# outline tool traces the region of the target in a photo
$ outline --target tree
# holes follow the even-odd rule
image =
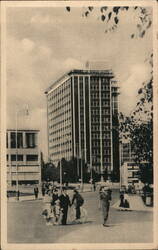
[[[145,83],[142,84],[142,88],[139,89],[138,92],[139,99],[137,103],[136,107],[129,117],[125,117],[121,112],[120,117],[120,129],[122,138],[129,138],[131,145],[132,150],[134,153],[135,158],[134,159],[136,163],[140,166],[140,179],[144,182],[152,183],[153,179],[153,86],[152,88],[153,83],[152,76],[151,79]]]
[[[147,174],[143,171],[148,171],[150,167],[152,170],[153,164],[153,116],[152,112],[153,106],[152,99],[153,101],[153,81],[152,70],[151,71],[151,76],[148,82],[143,83],[141,88],[139,89],[138,94],[139,99],[136,106],[135,110],[127,117],[120,113],[119,134],[120,140],[123,138],[129,139],[131,143],[132,149],[135,153],[135,161],[140,164],[142,161],[150,163],[146,166],[146,168],[142,167],[140,171],[141,178],[143,179],[143,175]],[[150,8],[138,6],[131,7],[127,6],[115,6],[111,7],[105,6],[99,7],[99,14],[98,18],[101,22],[105,23],[105,33],[114,32],[118,27],[120,23],[121,17],[121,13],[125,12],[129,13],[129,10],[133,10],[137,17],[136,32],[130,35],[132,39],[139,37],[139,38],[143,38],[152,24],[152,16]],[[94,13],[95,7],[89,6],[83,9],[82,16],[83,18],[87,18]],[[152,61],[153,57],[152,52],[149,59],[148,57],[148,61],[152,69]],[[74,8],[66,7],[67,12],[71,12]]]
[[[131,33],[131,38],[140,37],[140,38],[144,37],[144,36],[149,28],[151,27],[152,23],[151,13],[149,9],[144,7],[138,6],[131,7],[127,6],[112,6],[114,7],[108,6],[103,6],[99,8],[100,13],[98,17],[100,21],[105,23],[105,33],[111,32],[115,31],[118,27],[120,22],[120,14],[125,11],[129,11],[129,9],[133,9],[137,14],[138,20],[138,22],[136,26],[137,32],[132,34]],[[92,15],[95,9],[95,7],[93,6],[87,6],[89,7],[85,7],[82,13],[82,17],[87,18],[88,18],[89,15]],[[68,12],[72,12],[70,11],[74,9],[69,6],[67,6],[66,9]]]
[[[41,174],[42,176],[42,180],[45,181],[58,181],[59,179],[59,172],[57,168],[51,163],[46,163],[42,168]]]

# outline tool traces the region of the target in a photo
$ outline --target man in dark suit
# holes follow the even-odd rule
[[[69,197],[67,193],[67,191],[65,187],[63,187],[62,192],[62,193],[59,198],[60,202],[60,205],[63,213],[62,222],[61,220],[62,225],[66,225],[67,221],[68,206],[70,206],[70,201]]]
[[[38,189],[37,184],[34,188],[35,199],[39,198],[38,197],[39,190]]]

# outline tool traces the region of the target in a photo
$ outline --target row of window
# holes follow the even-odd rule
[[[37,146],[36,143],[36,136],[35,138],[36,134],[34,133],[24,133],[25,137],[23,137],[23,133],[19,132],[18,133],[14,132],[11,132],[10,135],[10,147],[13,148],[24,148],[22,147],[29,148],[35,148]],[[6,142],[7,144],[7,149],[9,145],[8,144],[8,132],[7,134]]]
[[[16,161],[16,157],[17,159],[17,161],[23,161],[24,159],[24,155],[20,154],[16,155],[15,154],[11,154],[11,159],[10,157],[11,161]],[[38,155],[26,155],[26,161],[38,161]],[[9,155],[7,153],[7,161],[9,159]]]
[[[65,120],[65,121],[71,119],[71,115],[70,117],[71,111],[70,113],[71,110],[70,109],[66,111],[66,112],[55,115],[52,114],[48,116],[52,118],[49,119],[49,121],[56,120],[58,119],[59,121],[59,117],[60,119],[62,115],[63,117]],[[66,116],[70,115],[69,116],[69,117]]]
[[[58,111],[60,109],[65,108],[63,109],[67,108],[67,110],[70,106],[71,108],[71,104],[70,100],[64,103],[62,102],[62,106],[60,101],[58,101],[58,104],[50,104],[48,107],[49,110],[52,110],[53,108],[53,112]]]
[[[70,128],[71,126],[71,117],[67,119],[66,119],[63,121],[62,122],[60,121],[57,122],[52,124],[51,122],[52,125],[49,126],[50,129],[55,128],[57,126],[59,126],[59,124],[62,124],[62,128],[60,128],[64,130]]]
[[[67,98],[70,94],[70,89],[68,89],[66,90],[60,94],[58,93],[59,94],[55,94],[53,91],[50,95],[49,93],[48,101],[50,102],[55,100],[55,101],[64,93],[63,99],[64,97],[64,99]]]
[[[91,99],[96,98],[98,98],[96,99],[100,98],[99,91],[98,93],[96,92],[92,93],[91,94]],[[110,94],[105,92],[106,93],[102,92],[101,95],[102,98],[109,99],[110,98]]]
[[[64,125],[63,124],[63,122],[61,123],[62,122],[58,123],[57,123],[53,125],[52,125],[51,129],[53,129],[53,131],[49,133],[51,134],[51,135],[55,133],[56,134],[66,130],[71,129],[71,124],[68,125],[63,127],[64,126],[60,127],[60,124]],[[57,128],[59,129],[56,129]]]
[[[49,99],[54,98],[55,98],[60,95],[64,92],[68,90],[70,87],[70,81],[72,80],[68,80],[66,81],[53,91],[49,94]]]
[[[71,116],[67,117],[66,118],[66,113],[64,114],[55,116],[49,119],[49,121],[57,120],[56,121],[56,123],[61,123],[61,115],[62,117],[63,119],[64,117],[64,121],[62,118],[62,123],[66,122],[70,120],[71,120]],[[59,120],[59,118],[60,118],[60,119]]]
[[[64,150],[59,151],[61,150],[51,153],[51,156],[60,155],[67,152],[71,152],[72,150],[72,148],[69,148]]]
[[[63,113],[61,109],[60,112],[60,113],[53,110],[52,111],[48,113],[49,117],[51,117],[50,120],[52,120],[52,115],[54,119],[53,120],[58,118],[62,116],[64,117],[65,116],[69,115],[71,112],[71,105],[70,107],[66,107],[68,108],[64,110],[64,111]]]
[[[101,85],[101,90],[103,90],[110,91],[110,87],[109,84],[107,85]],[[91,87],[91,90],[99,90],[99,84],[97,84],[93,85],[95,84],[91,85],[90,89]]]
[[[50,146],[50,149],[57,149],[60,150],[61,147],[61,150],[63,150],[63,146],[65,149],[64,149],[65,151],[70,151],[71,148],[70,147],[67,147],[67,146],[71,145],[69,143],[71,143],[71,140],[66,143],[61,143],[61,144],[55,144],[56,145]],[[67,145],[66,144],[67,144]],[[66,147],[65,147],[66,146]]]
[[[70,103],[70,97],[68,100],[68,96],[70,96],[70,94],[68,95],[63,98],[63,97],[56,100],[53,101],[55,102],[51,102],[48,107],[50,107],[48,108],[56,106],[60,103],[61,103],[65,105],[71,104]]]
[[[104,126],[104,124],[101,128],[100,125],[93,125],[92,124],[91,129],[93,132],[96,131],[100,132],[100,129],[103,131],[109,132],[110,130],[110,126],[106,125],[108,126]]]
[[[91,106],[95,107],[95,106],[99,107],[98,106],[100,107],[100,100],[95,100],[94,102],[94,98],[92,101],[91,99]],[[101,101],[101,106],[104,107],[110,107],[110,102],[106,101],[101,100],[103,101]]]

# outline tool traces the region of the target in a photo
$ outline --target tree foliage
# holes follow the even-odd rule
[[[145,34],[152,24],[152,20],[150,11],[147,8],[139,6],[130,7],[128,6],[113,6],[115,7],[107,6],[103,6],[99,8],[100,13],[99,16],[100,21],[105,23],[105,33],[111,32],[116,30],[120,22],[120,14],[125,11],[129,11],[129,8],[132,8],[137,14],[139,20],[136,26],[138,32],[131,34],[131,38],[140,37],[140,38],[144,37]],[[85,8],[84,9],[82,13],[82,17],[88,18],[89,15],[91,15],[95,8],[96,7],[90,6],[89,6]],[[73,8],[72,8],[69,6],[67,6],[66,9],[69,13]]]
[[[147,183],[152,183],[153,173],[153,77],[149,81],[143,84],[142,88],[138,89],[138,95],[139,99],[137,103],[136,107],[129,117],[125,117],[121,112],[120,115],[120,123],[121,139],[129,139],[131,144],[131,148],[134,153],[134,159],[136,163],[140,165],[140,178],[144,183],[149,182]]]

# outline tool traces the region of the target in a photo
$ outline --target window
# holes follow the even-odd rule
[[[34,148],[36,146],[35,143],[35,133],[26,133],[26,142],[27,148]]]
[[[11,148],[16,148],[16,139],[17,141],[17,148],[22,148],[23,146],[23,142],[22,133],[11,132]]]
[[[26,155],[26,160],[29,161],[38,161],[38,155]]]
[[[23,155],[17,155],[17,161],[23,161]],[[11,161],[16,161],[16,155],[11,155]]]
[[[10,139],[11,137],[11,148],[16,148],[16,133],[15,132],[11,132]]]

